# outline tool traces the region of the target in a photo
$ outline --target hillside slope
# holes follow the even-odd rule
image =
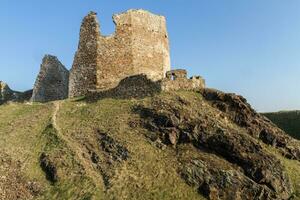
[[[300,198],[300,186],[297,181],[300,177],[300,146],[298,141],[291,138],[269,121],[251,109],[242,97],[207,89],[201,93],[189,92],[164,93],[151,97],[140,99],[104,99],[100,100],[78,99],[53,102],[45,104],[25,104],[11,103],[0,106],[0,179],[0,199],[152,199],[287,199],[291,197]]]
[[[297,139],[300,139],[300,111],[283,111],[281,112],[265,113],[263,114],[267,117],[274,123],[282,129],[287,133],[293,137]]]

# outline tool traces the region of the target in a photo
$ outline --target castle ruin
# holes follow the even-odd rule
[[[101,35],[100,26],[97,20],[96,13],[92,12],[87,15],[83,20],[80,32],[80,39],[78,48],[70,74],[69,97],[85,95],[90,90],[95,90],[102,91],[116,87],[121,80],[127,77],[139,74],[145,74],[151,80],[155,81],[164,79],[166,72],[170,70],[170,60],[168,35],[166,27],[166,21],[163,16],[159,16],[143,10],[129,10],[129,11],[113,16],[113,20],[116,26],[116,30],[114,34],[107,36]]]
[[[44,102],[56,100],[66,99],[68,96],[68,88],[69,76],[69,72],[55,56],[50,55],[46,55],[43,59],[40,70],[35,83],[31,100],[35,102]]]
[[[24,92],[20,92],[12,90],[10,88],[5,82],[1,81],[0,82],[0,105],[1,105],[9,101],[16,102],[22,102],[27,101],[31,98],[32,94],[32,90],[28,90]]]
[[[160,81],[161,90],[163,91],[167,91],[186,90],[198,90],[205,87],[205,80],[200,76],[192,76],[189,80],[187,77],[187,71],[183,69],[178,69],[176,70],[172,70],[167,72],[166,74],[166,78],[162,79],[161,83]]]
[[[3,103],[4,99],[26,99],[29,94],[31,97],[31,101],[44,102],[89,95],[96,97],[104,97],[137,98],[152,95],[164,91],[188,90],[197,91],[205,87],[205,82],[203,78],[199,76],[194,76],[188,79],[186,70],[181,69],[171,70],[170,64],[169,41],[166,25],[166,21],[165,17],[142,10],[130,10],[112,17],[116,27],[114,33],[108,36],[101,35],[101,31],[96,12],[91,12],[83,19],[80,31],[79,43],[70,73],[55,56],[46,55],[43,60],[40,71],[35,83],[32,96],[30,90],[23,94],[15,92],[14,95],[1,83],[1,90],[0,99]]]

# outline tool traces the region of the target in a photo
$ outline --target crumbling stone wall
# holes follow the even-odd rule
[[[194,76],[189,79],[187,77],[187,71],[183,69],[179,69],[177,70],[172,70],[167,72],[166,74],[166,78],[164,78],[161,82],[161,89],[164,91],[171,91],[182,90],[193,91],[197,91],[203,88],[205,88],[205,81],[202,77],[198,76]]]
[[[100,38],[100,29],[99,24],[96,17],[96,13],[91,12],[83,19],[80,31],[80,37],[79,42],[78,49],[75,55],[73,65],[70,71],[69,86],[69,97],[73,97],[85,95],[89,90],[95,90],[97,82],[97,66],[98,50]]]
[[[11,90],[7,84],[1,81],[0,82],[0,103],[3,102],[4,102],[10,99],[14,96],[14,92]]]
[[[107,90],[116,87],[122,79],[133,75],[144,74],[150,79],[154,81],[160,80],[164,78],[166,73],[170,68],[169,41],[166,26],[166,21],[163,16],[159,16],[143,10],[130,10],[112,17],[116,27],[115,33],[109,36],[102,36],[100,33],[100,27],[96,17],[96,13],[92,12],[87,16],[83,20],[80,33],[80,40],[79,45],[71,71],[70,78],[69,96],[72,97],[84,95],[90,90]]]
[[[134,75],[129,77],[127,77],[120,81],[117,87],[108,90],[102,91],[92,91],[87,94],[88,99],[91,100],[97,100],[105,98],[111,98],[122,99],[135,98],[137,99],[152,96],[161,92],[160,81],[153,81],[149,79],[146,75],[142,74],[138,75]]]
[[[40,71],[38,75],[34,86],[33,93],[31,100],[35,102],[44,102],[64,99],[68,97],[69,72],[55,56],[47,55],[43,58]]]
[[[198,76],[194,76],[189,79],[187,78],[187,74],[186,70],[180,69],[178,70],[171,70],[166,73],[166,78],[157,81],[153,81],[144,74],[135,75],[127,77],[121,80],[117,86],[111,89],[106,90],[102,91],[89,91],[87,94],[88,100],[98,100],[104,98],[115,98],[119,99],[138,98],[136,99],[152,96],[159,93],[163,91],[168,91],[166,92],[182,90],[191,91],[199,91],[205,87],[205,81],[202,77]]]
[[[12,90],[5,82],[1,81],[0,82],[0,105],[2,104],[10,101],[15,102],[20,102],[29,101],[32,95],[32,90],[28,90],[24,92],[20,92]]]

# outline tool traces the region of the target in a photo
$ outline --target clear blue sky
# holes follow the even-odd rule
[[[32,88],[44,54],[55,54],[67,68],[71,67],[73,59],[78,43],[79,29],[82,18],[91,10],[97,11],[103,34],[111,34],[115,29],[111,18],[112,14],[124,11],[131,8],[142,8],[166,16],[170,38],[172,66],[176,68],[186,68],[191,75],[198,74],[206,78],[208,86],[228,92],[243,94],[257,111],[271,111],[291,109],[300,109],[300,0],[125,0],[53,0],[49,1],[37,0],[0,0],[0,79],[8,83],[13,89],[24,90]]]

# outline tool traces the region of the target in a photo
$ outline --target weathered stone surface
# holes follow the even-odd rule
[[[198,76],[194,76],[189,79],[187,79],[187,71],[183,69],[179,69],[175,70],[172,70],[167,72],[166,74],[166,78],[163,79],[160,84],[161,86],[161,90],[164,91],[174,91],[181,90],[194,91],[198,91],[201,89],[205,88],[205,81],[202,77]]]
[[[43,171],[45,172],[47,180],[48,180],[53,183],[57,182],[58,180],[57,168],[54,163],[53,163],[49,157],[49,156],[44,153],[42,153],[40,157],[40,165]]]
[[[44,102],[64,99],[68,97],[69,72],[61,63],[55,56],[47,55],[43,58],[40,71],[38,75],[34,86],[33,93],[31,100],[35,102]]]
[[[230,163],[240,167],[244,178],[239,178],[239,175],[235,174],[228,176],[221,171],[215,172],[211,172],[212,180],[216,180],[214,184],[221,184],[217,182],[225,177],[230,178],[238,182],[240,190],[245,187],[246,188],[250,186],[252,181],[256,183],[258,191],[261,191],[263,196],[268,196],[273,193],[276,195],[276,198],[287,199],[292,195],[292,187],[289,179],[285,173],[283,166],[277,158],[266,150],[257,140],[249,135],[246,130],[228,124],[224,115],[218,114],[215,112],[206,112],[212,108],[207,104],[199,103],[195,100],[188,100],[177,96],[170,98],[166,97],[162,98],[153,99],[150,105],[143,105],[136,108],[136,110],[144,120],[141,124],[152,133],[150,137],[154,140],[160,141],[168,146],[170,144],[179,146],[182,144],[192,144],[200,150],[208,151],[212,152]],[[225,195],[227,187],[220,189],[220,185],[216,187],[223,191],[217,193]],[[230,196],[225,199],[239,199],[238,197]],[[249,192],[247,194],[254,198],[256,194]],[[177,140],[170,138],[170,134],[175,136],[175,132]],[[233,189],[230,194],[234,194]],[[222,175],[221,179],[218,175]],[[245,177],[249,178],[246,181]],[[264,187],[268,189],[263,190]],[[253,190],[256,190],[254,186]]]
[[[103,151],[107,153],[109,157],[110,157],[115,161],[116,161],[120,162],[128,159],[129,157],[129,151],[124,147],[107,134],[106,133],[98,132],[99,133],[98,135],[99,143]]]
[[[89,90],[95,90],[97,82],[97,64],[98,52],[100,37],[100,29],[96,15],[94,12],[90,12],[83,20],[80,30],[80,35],[78,49],[75,55],[73,65],[70,71],[69,86],[69,97],[73,97],[85,95]]]
[[[89,91],[87,94],[88,100],[96,100],[104,98],[115,98],[119,99],[138,98],[136,99],[142,98],[149,97],[159,93],[163,91],[176,91],[180,90],[193,91],[199,91],[205,87],[204,80],[200,77],[188,79],[184,75],[180,78],[165,78],[161,80],[157,81],[152,81],[148,76],[144,74],[139,74],[141,75],[136,75],[127,77],[121,80],[118,85],[114,88],[102,91]],[[181,70],[185,72],[185,70]]]
[[[7,84],[1,81],[0,82],[0,102],[4,102],[8,100],[13,98],[14,94],[14,93],[9,87]]]
[[[268,119],[264,116],[258,113],[247,103],[246,99],[241,96],[233,94],[228,93],[224,93],[220,91],[212,89],[205,89],[201,91],[204,98],[210,102],[212,106],[216,107],[225,114],[226,114],[227,118],[231,120],[238,125],[247,129],[248,134],[255,138],[259,139],[265,143],[274,146],[282,151],[283,155],[289,158],[300,160],[300,143],[296,140],[286,134]]]
[[[112,137],[107,133],[97,129],[95,133],[97,137],[97,147],[93,146],[90,142],[85,142],[84,145],[87,150],[91,160],[102,177],[105,188],[108,189],[112,187],[113,183],[112,179],[119,175],[116,174],[116,168],[126,162],[130,157],[130,153],[127,148],[118,141]]]
[[[238,171],[233,169],[229,169],[225,170],[221,167],[216,165],[211,166],[206,162],[210,162],[210,160],[191,160],[191,161],[184,163],[184,167],[182,171],[182,175],[188,184],[195,187],[204,195],[209,199],[216,200],[221,199],[225,200],[244,199],[255,199],[259,200],[276,199],[276,195],[273,191],[266,187],[256,183]]]
[[[9,101],[18,102],[22,102],[27,101],[31,98],[32,94],[32,90],[30,90],[23,92],[19,92],[11,90],[9,86],[5,83],[1,81],[0,82],[0,105],[4,103]]]
[[[114,88],[108,90],[102,91],[89,92],[87,95],[87,100],[92,101],[104,98],[115,98],[119,99],[138,98],[143,98],[147,97],[152,96],[160,92],[161,92],[160,82],[154,82],[151,80],[145,75],[141,74],[142,75],[136,75],[128,77],[120,81],[118,86]]]
[[[116,32],[112,35],[103,37],[100,33],[100,27],[96,17],[96,13],[92,12],[87,16],[83,20],[80,32],[80,40],[78,49],[76,53],[70,76],[69,96],[72,97],[84,95],[90,90],[107,90],[116,87],[122,79],[133,75],[144,74],[150,79],[154,81],[160,80],[164,78],[166,73],[170,68],[169,43],[166,25],[165,17],[155,15],[149,12],[141,10],[130,10],[126,12],[118,15],[114,15],[113,19],[116,25]]]
[[[186,79],[187,77],[187,71],[183,69],[179,69],[175,70],[171,70],[166,73],[166,78],[174,80],[179,79]]]

